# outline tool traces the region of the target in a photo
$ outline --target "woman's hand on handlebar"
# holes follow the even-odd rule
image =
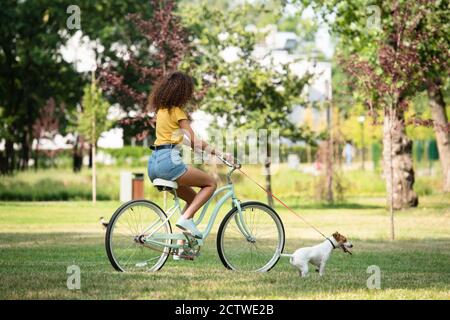
[[[241,166],[231,154],[227,153],[222,153],[224,154],[219,155],[219,158],[223,160],[227,165],[237,168],[240,168]]]
[[[232,164],[234,164],[235,163],[235,159],[234,158],[231,154],[227,153],[223,153],[221,156],[223,159]]]

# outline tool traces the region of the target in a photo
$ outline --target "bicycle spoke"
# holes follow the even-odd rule
[[[126,229],[124,229],[126,228],[121,226],[123,225],[121,223],[118,227],[117,225],[116,228],[120,227],[122,230],[122,228],[125,230],[123,231],[127,233],[127,236],[131,237],[133,240],[136,235]]]
[[[155,205],[147,201],[135,201],[118,212],[117,216],[113,222],[111,234],[109,236],[109,251],[111,263],[119,268],[123,271],[152,271],[157,270],[163,265],[167,258],[170,251],[168,247],[153,245],[145,245],[140,243],[141,239],[136,239],[136,236],[140,235],[143,231],[157,221],[163,221],[165,217],[164,213]],[[169,221],[160,228],[160,233],[170,233]],[[146,269],[140,266],[145,261]],[[163,242],[169,244],[170,240]]]
[[[130,216],[128,214],[125,219],[125,221],[129,227],[130,231],[131,229],[132,234],[137,235],[137,233],[132,226],[132,224],[130,222],[128,217]]]
[[[237,211],[227,219],[226,226],[222,232],[221,240],[222,254],[228,266],[236,270],[265,271],[271,268],[278,259],[277,252],[282,249],[282,243],[284,243],[284,235],[282,229],[281,222],[278,218],[274,216],[272,211],[265,206],[257,204],[244,206],[240,216]],[[238,227],[239,219],[246,228],[251,233],[248,239]]]

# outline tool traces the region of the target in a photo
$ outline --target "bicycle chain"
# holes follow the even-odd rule
[[[154,251],[164,254],[172,255],[173,256],[177,255],[181,257],[181,254],[175,253],[173,249],[172,251],[172,248],[169,248],[169,252],[167,253],[162,250],[157,249],[145,244],[146,243],[141,243],[141,245]],[[198,248],[195,254],[187,256],[188,257],[192,257],[192,259],[184,259],[187,260],[193,260],[196,256],[197,258],[201,248],[199,245]],[[189,244],[189,249],[193,250],[193,247],[191,247],[191,243],[192,244],[194,240],[190,239],[187,235],[186,237]]]

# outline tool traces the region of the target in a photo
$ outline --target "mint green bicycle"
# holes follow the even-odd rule
[[[217,234],[217,251],[222,262],[226,268],[237,271],[249,271],[266,272],[275,266],[284,248],[285,240],[284,228],[280,218],[274,209],[261,202],[251,201],[241,203],[236,196],[231,178],[232,173],[239,167],[222,158],[218,158],[230,167],[227,176],[227,185],[218,189],[203,207],[201,213],[194,222],[198,226],[204,219],[208,208],[213,199],[218,198],[203,234],[203,239],[197,239],[187,232],[173,232],[170,220],[176,213],[181,214],[182,210],[176,191],[178,183],[168,180],[156,179],[152,182],[159,191],[170,191],[174,196],[174,205],[165,212],[154,202],[146,200],[135,200],[127,202],[117,209],[111,219],[107,229],[105,241],[108,258],[115,269],[122,272],[156,271],[162,268],[170,255],[176,254],[185,259],[192,260],[198,257],[201,249],[211,231],[220,209],[227,201],[231,201],[231,208],[222,221]]]

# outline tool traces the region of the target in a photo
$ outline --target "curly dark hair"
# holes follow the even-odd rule
[[[156,112],[160,109],[168,108],[169,110],[175,106],[182,107],[186,105],[192,98],[194,89],[194,83],[192,78],[183,72],[175,71],[165,76],[153,86],[149,101],[149,105],[151,110]]]

